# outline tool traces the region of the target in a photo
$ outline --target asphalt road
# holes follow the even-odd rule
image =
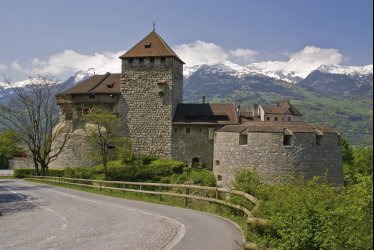
[[[241,232],[234,224],[223,218],[192,210],[104,196],[68,189],[16,180],[0,179],[0,249],[98,249],[127,249],[131,250],[142,249],[221,250],[241,249],[242,237]]]

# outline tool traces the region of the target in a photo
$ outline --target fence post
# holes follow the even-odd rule
[[[159,190],[160,194],[159,197],[159,201],[162,201],[162,193],[161,195],[162,191],[162,186],[160,186]]]
[[[185,197],[184,204],[185,207],[187,207],[188,203],[188,199],[189,198]],[[189,194],[189,190],[186,186],[185,190],[185,194],[188,195]]]
[[[215,196],[216,199],[219,199],[219,194],[218,187],[216,187]]]

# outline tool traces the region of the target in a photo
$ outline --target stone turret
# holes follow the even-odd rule
[[[157,155],[157,156],[170,158],[172,146],[172,120],[178,103],[181,103],[183,99],[183,62],[155,31],[153,31],[132,48],[119,58],[122,59],[121,92],[123,100],[122,107],[121,118],[126,126],[126,134],[132,141],[134,154],[140,154]]]

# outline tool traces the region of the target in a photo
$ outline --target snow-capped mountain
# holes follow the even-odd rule
[[[228,74],[232,76],[241,77],[251,75],[260,75],[272,78],[290,83],[298,83],[306,78],[304,73],[291,71],[281,70],[276,70],[278,71],[271,70],[262,64],[260,63],[252,63],[246,66],[241,66],[236,64],[229,61],[224,61],[222,62],[218,62],[184,67],[184,77],[187,79],[191,77],[195,72],[202,70],[217,74]],[[323,65],[313,70],[318,70],[325,73],[361,76],[372,75],[373,73],[373,65],[359,66],[351,66],[329,65]],[[309,74],[314,71],[312,70]]]

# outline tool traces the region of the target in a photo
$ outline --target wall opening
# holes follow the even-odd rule
[[[194,167],[198,167],[200,162],[200,159],[198,157],[194,157],[193,159],[192,157],[191,166]]]
[[[268,120],[266,121],[270,121],[270,117],[265,118]]]
[[[283,140],[283,145],[286,146],[292,146],[293,140],[293,136],[291,135],[284,135]]]
[[[186,128],[186,132],[188,135],[191,131],[191,128],[189,127]]]
[[[321,135],[316,135],[316,146],[322,146],[322,142],[323,136]]]
[[[274,120],[277,121],[278,121],[278,117],[275,117]]]
[[[239,138],[239,145],[247,145],[248,143],[248,135],[246,134],[242,135],[240,135]]]
[[[178,132],[178,130],[175,126],[174,131],[174,132]]]
[[[217,175],[217,181],[222,181],[222,176],[221,175]]]
[[[216,166],[220,166],[220,161],[218,160],[216,160],[215,163]]]

